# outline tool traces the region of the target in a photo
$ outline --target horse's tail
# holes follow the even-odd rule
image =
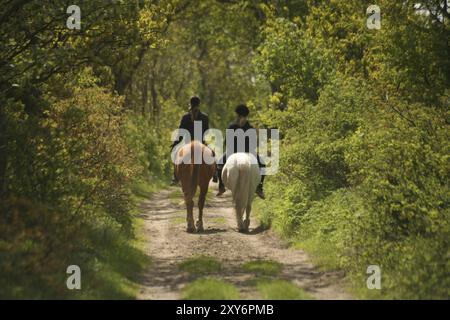
[[[192,184],[192,193],[194,197],[198,186],[199,178],[199,171],[200,165],[198,164],[191,164],[191,168]]]
[[[249,204],[249,200],[252,194],[250,190],[251,178],[251,167],[244,166],[240,168],[239,169],[239,183],[240,189],[238,194],[238,198],[240,206],[244,211],[246,209],[248,204]]]
[[[242,212],[247,206],[249,202],[250,194],[250,171],[248,167],[239,165],[235,165],[237,166],[232,166],[225,169],[225,173],[223,178],[224,182],[232,192],[233,196],[233,201],[235,205],[237,210]]]
[[[192,196],[195,196],[196,191],[199,181],[199,174],[200,164],[196,164],[194,160],[195,148],[195,143],[192,143],[191,148],[191,155],[190,172],[191,178],[192,176],[191,182],[192,180]]]

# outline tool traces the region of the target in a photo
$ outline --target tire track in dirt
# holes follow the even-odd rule
[[[190,234],[185,231],[185,207],[181,197],[173,199],[173,193],[180,189],[176,186],[154,194],[152,198],[143,203],[140,218],[144,220],[146,247],[146,252],[152,259],[151,265],[141,276],[141,289],[138,295],[138,299],[180,299],[183,287],[197,277],[179,270],[178,265],[184,260],[201,255],[207,255],[215,258],[223,263],[223,269],[213,276],[232,283],[239,290],[242,299],[262,299],[250,281],[255,276],[251,273],[246,272],[240,267],[243,263],[256,260],[273,260],[282,264],[283,268],[277,278],[289,281],[299,286],[316,299],[351,299],[350,295],[343,290],[342,281],[342,274],[335,272],[323,272],[314,267],[306,253],[302,250],[291,248],[270,230],[264,230],[257,225],[256,219],[251,217],[250,233],[246,234],[236,232],[236,223],[231,202],[231,195],[228,190],[221,198],[213,196],[216,192],[215,185],[211,185],[204,213],[204,222],[205,232],[197,234]]]

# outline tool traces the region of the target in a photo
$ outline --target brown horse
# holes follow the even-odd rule
[[[187,232],[191,233],[196,231],[200,232],[203,231],[203,210],[208,190],[209,183],[213,176],[216,169],[213,151],[203,144],[197,141],[194,141],[180,148],[177,153],[175,169],[175,173],[181,184],[187,211]],[[199,213],[196,225],[194,227],[194,219],[193,215],[194,201],[193,199],[196,193],[197,187],[199,187],[200,191],[198,202]]]

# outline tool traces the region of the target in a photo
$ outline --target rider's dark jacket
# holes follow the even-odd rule
[[[236,123],[234,122],[229,125],[227,129],[228,130],[230,129],[234,131],[240,129],[242,129],[245,134],[248,130],[253,129],[254,131],[254,127],[247,121],[243,127],[241,127]],[[244,152],[256,154],[256,145],[254,146],[250,146],[250,138],[249,136],[245,136],[245,142],[244,144],[245,148]],[[238,136],[234,136],[234,144],[232,149],[228,143],[226,149],[228,155],[238,152]]]
[[[195,140],[194,131],[194,121],[192,120],[191,113],[187,112],[188,113],[184,114],[180,122],[179,129],[184,129],[188,131],[190,135],[190,141],[191,141]],[[201,142],[204,143],[204,138],[203,136],[205,132],[209,129],[209,119],[207,114],[200,111],[199,112],[195,121],[201,121],[202,126],[201,137]],[[182,141],[182,137],[179,137],[179,139],[175,141],[172,145],[172,147],[176,145]]]

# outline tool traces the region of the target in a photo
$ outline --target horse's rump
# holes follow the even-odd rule
[[[226,187],[232,191],[233,197],[233,202],[241,208],[245,208],[252,202],[258,184],[259,184],[261,177],[259,171],[259,167],[255,157],[251,154],[247,153],[235,153],[228,158],[222,171],[222,179]]]
[[[211,150],[201,143],[197,141],[190,142],[191,143],[181,147],[178,151],[176,159],[176,168],[175,173],[177,177],[181,182],[185,189],[190,182],[189,190],[190,188],[193,196],[200,182],[200,179],[206,179],[209,181],[211,179],[215,169],[215,162],[209,164],[205,162],[205,158],[209,157],[214,160]],[[195,163],[196,160],[201,163]]]

